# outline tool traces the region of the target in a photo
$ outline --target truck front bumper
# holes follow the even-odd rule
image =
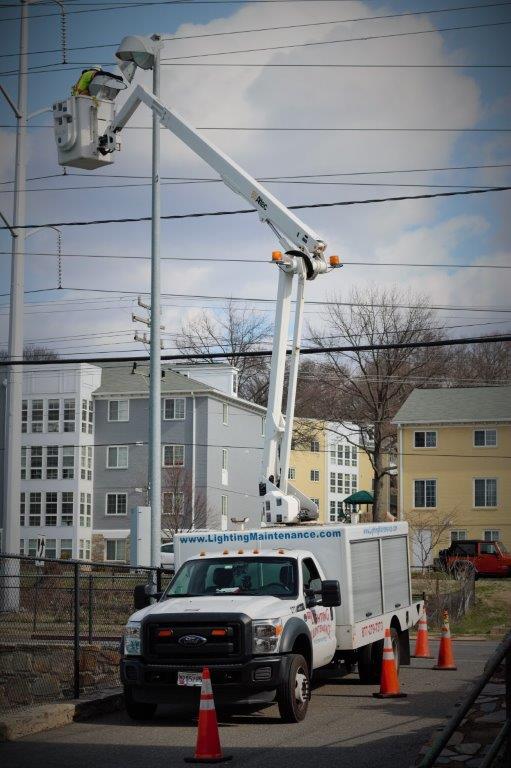
[[[177,693],[186,696],[186,692],[198,695],[200,691],[199,687],[188,689],[177,685],[177,675],[179,671],[202,672],[203,666],[208,666],[216,697],[232,699],[244,699],[260,692],[273,691],[278,687],[284,674],[286,657],[281,655],[255,657],[240,664],[216,664],[206,660],[200,664],[168,664],[164,665],[147,663],[134,657],[121,658],[120,675],[122,684],[130,689],[134,700],[155,703],[162,703],[174,701]]]

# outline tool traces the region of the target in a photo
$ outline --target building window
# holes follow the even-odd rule
[[[20,496],[20,526],[23,527],[25,526],[25,516],[26,508],[25,493],[21,491]]]
[[[27,433],[28,429],[28,404],[27,400],[22,400],[22,433]]]
[[[42,433],[43,429],[43,400],[38,399],[32,401],[31,408],[31,433]]]
[[[351,466],[356,468],[358,460],[357,447],[355,446],[351,446]]]
[[[108,493],[106,496],[106,515],[127,515],[127,493]]]
[[[354,492],[357,490],[357,475],[355,474],[354,473],[351,477],[351,491]]]
[[[112,400],[108,401],[108,421],[117,422],[129,422],[129,400],[125,399],[126,400]]]
[[[288,479],[290,479],[292,480],[296,478],[296,469],[293,467],[289,467],[288,470]]]
[[[29,539],[28,542],[28,556],[31,557],[35,557],[37,553],[37,539]]]
[[[126,541],[123,539],[114,539],[112,540],[106,540],[106,560],[116,562],[126,562]]]
[[[55,559],[57,554],[56,549],[56,539],[52,538],[47,538],[45,541],[45,558]]]
[[[21,451],[21,479],[26,479],[27,461],[27,447],[22,446]]]
[[[167,467],[170,466],[184,466],[184,457],[185,449],[183,445],[165,445],[163,453],[163,466]]]
[[[221,481],[223,485],[228,485],[228,450],[224,448],[222,451],[221,477]]]
[[[87,480],[92,480],[92,472],[93,450],[93,446],[88,446],[87,449]]]
[[[330,492],[335,494],[336,490],[336,472],[330,472]]]
[[[87,460],[87,446],[81,446],[80,453],[80,475],[81,479],[86,480]]]
[[[261,436],[265,436],[265,421],[266,421],[265,417],[261,417]],[[293,449],[294,448],[293,439],[292,442],[291,448]]]
[[[349,473],[345,473],[344,476],[344,494],[349,496],[350,492],[350,477],[351,477]]]
[[[29,526],[41,526],[41,499],[42,495],[41,492],[31,492],[29,499]]]
[[[310,444],[310,451],[313,452],[319,452],[320,450],[320,446],[319,441],[315,440],[312,440]]]
[[[24,539],[20,539],[20,547],[19,554],[21,555],[25,555],[25,541]]]
[[[497,507],[497,480],[494,478],[476,478],[474,481],[474,507]]]
[[[32,446],[31,449],[30,479],[42,479],[42,462],[43,450],[42,446]]]
[[[60,539],[60,559],[72,559],[72,539]]]
[[[62,492],[61,518],[61,522],[62,526],[69,526],[73,525],[74,497],[73,492]]]
[[[467,538],[467,531],[465,530],[451,530],[451,542],[461,541],[462,540],[466,540]]]
[[[185,398],[166,398],[164,401],[164,420],[183,420],[185,417]]]
[[[46,492],[45,497],[45,525],[53,527],[57,525],[58,501],[57,492]]]
[[[88,407],[88,434],[92,434],[93,432],[93,423],[94,405],[92,400],[89,400]]]
[[[437,431],[415,431],[414,436],[414,448],[437,448]]]
[[[319,482],[320,476],[320,471],[316,469],[312,469],[310,472],[310,480],[314,482]]]
[[[75,399],[64,399],[64,425],[63,432],[74,432],[75,430],[76,410]]]
[[[46,446],[46,479],[58,479],[58,446]]]
[[[316,504],[316,505],[319,511],[320,506],[320,502],[319,498],[314,498],[316,497],[312,498],[311,497],[311,501]]]
[[[60,401],[57,399],[52,399],[48,401],[48,432],[53,432],[51,433],[59,432],[60,420]]]
[[[128,469],[128,446],[108,446],[107,451],[107,468],[116,469]]]
[[[232,390],[233,394],[237,394],[238,386],[238,377],[237,373],[233,373],[232,384]]]
[[[474,447],[497,447],[497,429],[483,429],[481,430],[474,430]]]
[[[414,480],[414,508],[435,508],[437,503],[436,499],[437,495],[436,480],[431,479],[429,480]]]
[[[484,540],[487,541],[499,541],[500,539],[500,531],[495,529],[486,529],[488,530],[484,530]]]
[[[350,466],[350,462],[351,450],[349,445],[345,445],[344,450],[344,462],[346,466]]]
[[[221,529],[226,531],[228,520],[228,497],[225,495],[221,495]]]
[[[62,471],[62,479],[74,479],[74,446],[63,446]]]
[[[90,560],[91,552],[91,543],[89,539],[79,539],[79,560]]]
[[[81,423],[81,429],[82,433],[87,433],[87,423],[88,407],[88,403],[87,399],[82,399]]]
[[[179,521],[181,517],[184,511],[184,492],[165,491],[163,494],[163,513],[176,516]]]
[[[338,522],[343,521],[344,517],[343,509],[343,505],[342,501],[330,500],[329,519],[330,522]]]
[[[229,415],[228,408],[228,404],[224,403],[222,405],[222,421],[223,425],[228,425],[228,419]]]

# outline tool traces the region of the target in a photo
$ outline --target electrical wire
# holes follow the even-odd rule
[[[450,13],[468,10],[484,9],[509,6],[511,2],[493,2],[495,3],[458,6],[436,9],[431,9],[373,16],[339,19],[288,25],[284,25],[219,32],[205,33],[164,37],[163,40],[170,42],[178,40],[184,40],[264,32],[322,26],[346,23],[364,22],[374,20],[383,20],[410,16],[438,14],[450,12]],[[118,41],[109,43],[86,46],[77,46],[66,49],[69,51],[88,50],[101,48],[118,47]],[[39,55],[49,53],[60,53],[60,49],[44,49],[28,52],[28,55]],[[0,58],[19,56],[18,52],[0,54]]]
[[[423,194],[419,195],[401,196],[332,202],[292,205],[286,206],[290,210],[299,210],[338,207],[400,201],[438,198],[502,192],[511,190],[511,186],[500,186],[487,189],[477,189]],[[18,229],[34,229],[51,227],[82,226],[116,223],[129,223],[151,221],[150,215],[143,217],[130,217],[101,219],[85,221],[74,221],[39,224],[28,224],[16,227]],[[160,217],[161,221],[172,220],[192,219],[257,213],[255,209],[245,209],[163,215]],[[0,226],[0,230],[7,230],[8,226]]]

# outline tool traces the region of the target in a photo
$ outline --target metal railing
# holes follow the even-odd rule
[[[155,570],[158,592],[169,583],[171,573],[163,569],[133,568],[129,565],[67,560],[44,559],[22,556],[0,555],[0,710],[20,708],[41,702],[72,698],[119,685],[118,668],[123,630],[128,617],[134,612],[133,593],[136,586],[147,583],[150,576]]]
[[[509,765],[511,761],[511,634],[510,631],[487,662],[483,674],[475,681],[441,733],[437,736],[421,761],[417,768],[432,768],[436,761],[456,730],[465,718],[481,693],[495,672],[504,660],[505,666],[505,687],[506,719],[496,738],[481,763],[480,768],[490,768],[503,748],[504,751],[503,765]]]

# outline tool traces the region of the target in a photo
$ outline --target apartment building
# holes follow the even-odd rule
[[[131,508],[148,503],[148,368],[112,362],[99,366],[86,364],[25,367],[23,390],[20,519],[20,553],[35,555],[38,535],[46,537],[46,557],[123,561],[127,559]],[[185,527],[236,528],[235,520],[248,518],[250,526],[260,524],[258,481],[264,434],[265,409],[237,397],[237,371],[229,365],[208,365],[162,369],[162,486],[164,511],[185,484],[191,500],[181,519]],[[0,449],[4,441],[5,387],[0,398]],[[0,509],[0,521],[4,514],[2,497]]]
[[[413,559],[416,565],[431,562],[439,549],[448,545],[453,540],[472,538],[501,540],[511,549],[511,387],[491,387],[415,389],[396,414],[394,420],[398,430],[399,468],[399,514],[410,522],[413,546]]]

